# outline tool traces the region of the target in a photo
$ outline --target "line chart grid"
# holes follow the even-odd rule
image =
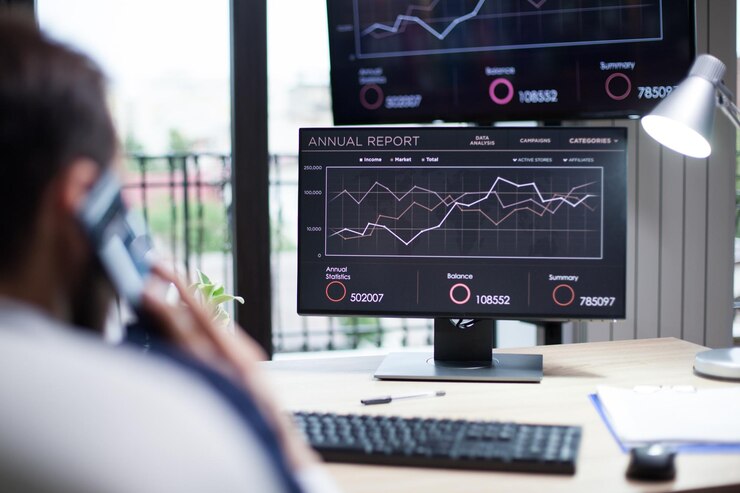
[[[325,256],[488,258],[561,259],[603,259],[603,168],[596,166],[519,167],[503,166],[428,166],[398,167],[327,166],[325,170]]]
[[[355,55],[360,58],[396,57],[429,54],[455,53],[619,43],[663,40],[662,0],[603,0],[597,3],[580,0],[354,0]]]

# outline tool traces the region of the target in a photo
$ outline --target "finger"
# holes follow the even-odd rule
[[[249,356],[250,359],[257,361],[266,361],[269,359],[267,354],[261,346],[239,326],[235,326],[234,337],[240,340],[240,345],[242,345],[245,353]]]
[[[150,283],[145,288],[141,298],[141,307],[143,311],[152,323],[168,337],[174,341],[179,343],[183,341],[186,336],[182,331],[178,330],[178,325],[174,315],[166,305],[159,300],[159,293],[154,293]]]
[[[177,346],[189,352],[200,359],[206,359],[213,358],[215,351],[209,338],[204,337],[200,332],[192,328],[193,323],[185,317],[181,311],[161,301],[155,292],[145,289],[142,298],[142,307],[146,313],[161,331]]]
[[[182,281],[181,277],[159,265],[154,265],[153,272],[161,277],[165,280],[172,283],[176,288],[183,304],[192,310],[196,322],[208,333],[215,332],[215,328],[209,316]]]

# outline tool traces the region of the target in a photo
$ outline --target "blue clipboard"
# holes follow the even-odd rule
[[[715,443],[684,443],[675,446],[677,452],[682,453],[708,454],[725,453],[740,453],[740,443],[721,444]],[[624,453],[628,453],[632,447],[629,446],[622,442],[614,430],[604,410],[598,394],[589,394],[589,399],[617,444]]]

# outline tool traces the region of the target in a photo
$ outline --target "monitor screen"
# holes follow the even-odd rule
[[[577,0],[327,0],[334,121],[336,125],[427,122],[439,120],[486,123],[509,120],[551,120],[645,115],[685,77],[695,56],[693,0],[601,0],[597,2]]]
[[[298,311],[302,314],[538,319],[617,319],[625,316],[627,134],[624,128],[559,127],[507,128],[422,127],[418,128],[347,128],[301,129],[300,139],[298,267]]]

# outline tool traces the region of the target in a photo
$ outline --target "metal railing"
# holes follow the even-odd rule
[[[124,182],[124,192],[130,204],[141,211],[153,235],[157,249],[171,259],[172,264],[193,280],[196,268],[225,285],[228,292],[233,292],[231,197],[231,156],[226,154],[193,153],[189,154],[146,155],[133,154],[128,157]],[[269,159],[270,175],[270,206],[273,326],[274,352],[316,351],[368,347],[428,345],[432,343],[432,326],[428,320],[398,319],[382,319],[367,317],[301,317],[297,315],[296,302],[297,257],[298,163],[297,156],[273,155]]]
[[[223,283],[228,291],[233,285],[231,249],[231,156],[222,154],[198,153],[193,154],[142,155],[134,154],[128,156],[124,176],[123,193],[132,208],[140,210],[152,234],[158,251],[189,278],[193,280],[196,268]]]

